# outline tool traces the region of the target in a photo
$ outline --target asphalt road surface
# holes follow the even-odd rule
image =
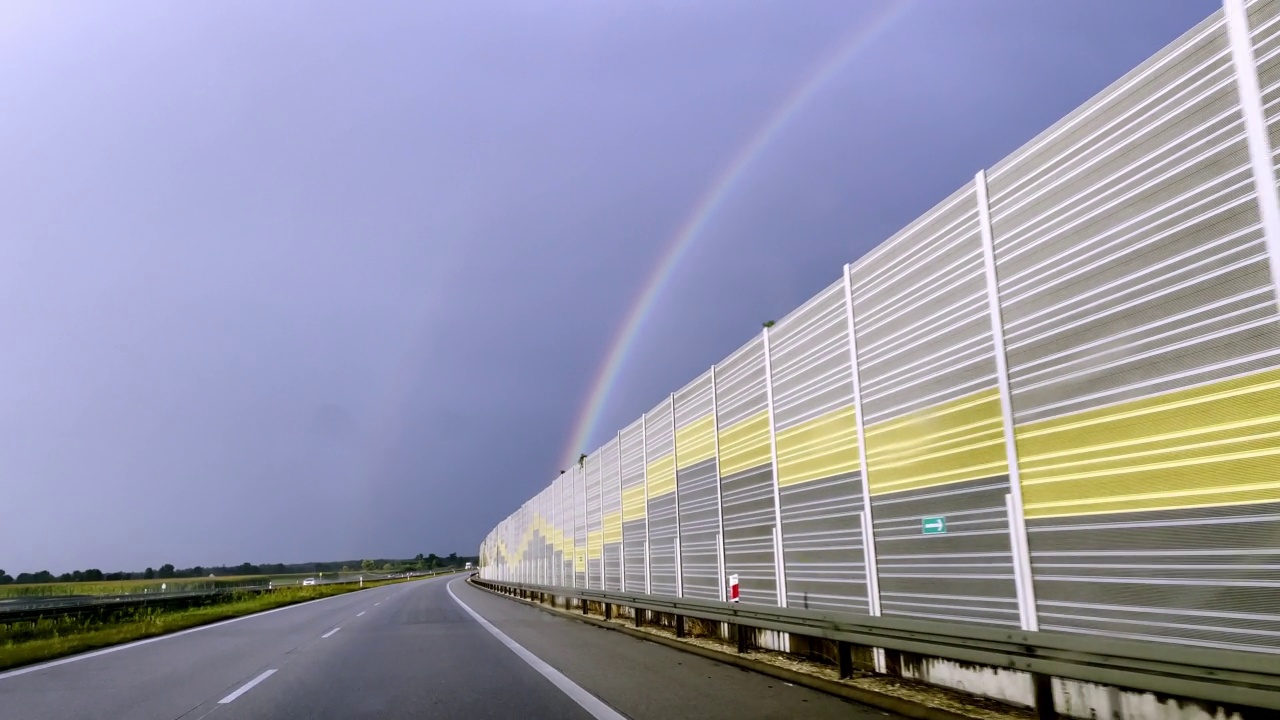
[[[368,589],[0,674],[0,720],[129,720],[309,718],[534,718],[671,720],[675,718],[799,718],[857,720],[891,715],[686,653],[560,617],[468,586],[463,577],[453,576]]]

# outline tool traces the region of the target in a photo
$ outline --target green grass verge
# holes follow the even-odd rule
[[[56,618],[0,626],[0,671],[186,629],[223,620],[359,590],[358,585],[320,585],[316,586],[281,588],[269,593],[233,595],[198,607],[178,609],[143,608],[120,611],[108,618]],[[365,582],[365,588],[412,581],[422,578]]]

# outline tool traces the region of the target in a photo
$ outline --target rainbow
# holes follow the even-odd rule
[[[840,69],[898,18],[907,6],[907,2],[891,2],[869,22],[857,28],[796,87],[758,129],[704,192],[683,224],[669,243],[619,329],[591,386],[591,390],[562,454],[565,468],[575,461],[595,431],[600,415],[610,396],[622,368],[639,333],[674,269],[752,164],[780,134],[806,103],[838,73]]]

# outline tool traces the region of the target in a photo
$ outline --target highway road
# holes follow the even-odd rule
[[[463,576],[444,577],[359,591],[0,674],[0,720],[151,719],[375,718],[538,718],[670,720],[674,718],[886,718],[885,713],[686,653],[560,617],[468,586]]]

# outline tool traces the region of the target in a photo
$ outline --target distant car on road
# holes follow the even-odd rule
[[[303,580],[302,585],[309,586],[316,585],[316,578],[307,578]]]

